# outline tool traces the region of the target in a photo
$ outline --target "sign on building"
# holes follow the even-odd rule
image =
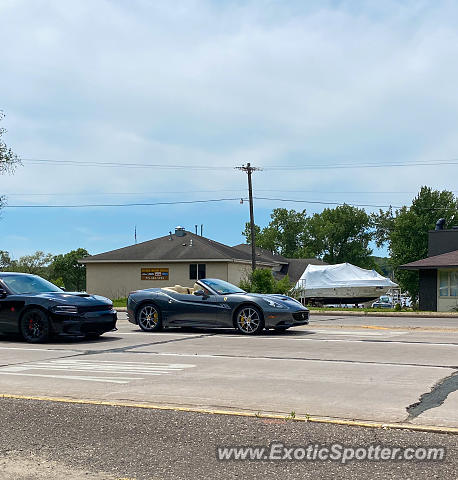
[[[168,280],[169,278],[169,268],[141,268],[141,280]]]

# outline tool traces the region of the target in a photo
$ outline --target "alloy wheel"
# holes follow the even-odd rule
[[[21,329],[24,339],[29,342],[34,343],[39,343],[47,340],[49,336],[49,322],[47,317],[44,313],[37,309],[26,312],[21,320]]]
[[[138,323],[141,329],[145,331],[152,331],[158,329],[160,325],[160,317],[159,312],[155,306],[151,305],[146,305],[141,308],[138,314]]]
[[[243,333],[248,334],[253,334],[259,332],[262,328],[262,320],[259,311],[251,307],[247,307],[242,309],[238,312],[237,319],[237,326],[239,330]]]

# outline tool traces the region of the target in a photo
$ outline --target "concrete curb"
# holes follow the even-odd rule
[[[7,399],[38,401],[44,401],[57,403],[78,404],[132,408],[183,412],[246,417],[264,419],[272,419],[288,421],[317,423],[380,429],[406,430],[458,435],[458,428],[429,425],[418,425],[407,423],[386,423],[335,418],[307,416],[291,416],[283,414],[251,412],[250,411],[224,410],[208,408],[175,406],[173,405],[165,405],[110,401],[101,401],[85,399],[78,399],[54,397],[31,396],[8,394],[0,394],[0,398]]]

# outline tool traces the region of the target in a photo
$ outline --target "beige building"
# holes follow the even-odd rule
[[[86,265],[87,272],[86,289],[89,293],[102,295],[112,299],[126,297],[130,291],[149,288],[159,288],[178,284],[191,287],[198,278],[218,278],[237,285],[246,274],[251,271],[251,255],[243,248],[231,247],[187,231],[178,226],[175,233],[145,242],[84,258],[79,262]],[[286,262],[282,256],[277,262],[270,253],[268,259],[258,252],[257,261],[259,267],[270,268],[278,272]]]

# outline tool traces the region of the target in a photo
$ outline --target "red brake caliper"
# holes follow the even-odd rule
[[[32,330],[33,328],[33,319],[31,318],[29,322],[29,330]]]

